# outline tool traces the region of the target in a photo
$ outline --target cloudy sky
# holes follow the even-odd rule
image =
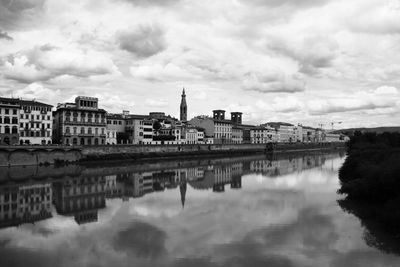
[[[97,96],[101,106],[111,112],[119,112],[124,108],[141,115],[153,111],[162,111],[178,117],[181,89],[186,87],[189,117],[201,114],[210,114],[213,109],[224,109],[228,111],[242,111],[246,122],[257,123],[277,120],[316,126],[321,123],[330,128],[332,122],[344,122],[336,127],[398,125],[400,120],[400,1],[392,0],[205,0],[93,0],[71,1],[47,0],[0,0],[0,95],[35,99],[53,104],[73,99],[76,95]]]

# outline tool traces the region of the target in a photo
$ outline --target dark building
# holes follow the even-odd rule
[[[237,124],[238,125],[242,124],[242,112],[231,112],[231,120],[233,124]]]
[[[72,145],[104,145],[106,138],[106,110],[98,108],[98,98],[79,96],[75,98],[75,103],[66,103],[58,104],[57,109],[53,114],[54,121],[53,124],[53,140],[55,144]]]
[[[183,87],[183,91],[181,96],[180,113],[180,120],[186,122],[187,120],[187,108],[186,97],[185,90]]]
[[[213,119],[216,120],[225,120],[225,110],[213,110]]]

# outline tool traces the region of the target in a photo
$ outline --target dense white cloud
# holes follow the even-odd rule
[[[267,73],[250,73],[246,74],[243,83],[243,89],[248,90],[257,91],[263,93],[267,93],[282,92],[289,93],[300,92],[305,90],[305,83],[298,75],[294,75],[288,76],[281,72],[271,72]]]
[[[351,1],[315,0],[236,0],[206,1],[182,0],[95,0],[70,1],[42,0],[36,1],[0,1],[0,94],[18,93],[37,98],[24,87],[31,86],[32,91],[43,92],[38,84],[50,92],[57,92],[54,100],[49,98],[49,102],[61,101],[71,94],[98,95],[105,107],[113,111],[132,108],[135,101],[135,113],[146,113],[155,107],[175,116],[179,114],[180,93],[183,86],[187,88],[189,114],[210,114],[212,109],[236,107],[244,112],[244,120],[256,123],[272,120],[306,121],[315,124],[325,120],[346,120],[349,124],[393,124],[393,118],[400,114],[398,87],[400,80],[400,48],[399,44],[400,22],[400,1],[358,0]]]
[[[57,96],[60,92],[60,90],[52,90],[43,86],[42,84],[38,83],[32,83],[23,88],[20,89],[13,92],[14,97],[22,98],[30,100],[34,99],[38,101],[41,101],[50,103],[57,99]],[[52,104],[55,105],[55,103]]]
[[[95,51],[84,51],[79,49],[69,48],[61,48],[48,45],[43,45],[27,51],[14,54],[9,56],[4,63],[4,74],[5,78],[27,83],[38,81],[43,81],[63,75],[69,75],[83,78],[93,76],[111,74],[120,72],[111,60],[102,54]]]
[[[141,25],[136,29],[129,31],[125,31],[118,34],[118,39],[120,48],[132,53],[139,58],[144,58],[152,56],[162,51],[166,48],[166,44],[163,30],[159,26],[151,25]]]

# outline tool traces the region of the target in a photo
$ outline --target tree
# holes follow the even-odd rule
[[[162,126],[160,122],[159,121],[155,121],[153,124],[153,129],[155,133],[158,133]]]

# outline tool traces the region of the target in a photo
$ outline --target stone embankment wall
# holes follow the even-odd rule
[[[291,144],[277,144],[272,146],[265,144],[230,144],[208,145],[112,145],[74,147],[62,146],[0,146],[0,167],[44,165],[68,162],[126,159],[141,159],[190,156],[213,155],[246,154],[273,151],[278,152],[302,150],[325,149],[329,149],[337,147],[343,147],[345,143],[324,143],[320,144],[308,143],[295,143]]]
[[[28,166],[41,165],[54,164],[58,162],[74,162],[79,161],[82,157],[81,149],[77,148],[54,146],[0,146],[0,167],[21,166]]]

